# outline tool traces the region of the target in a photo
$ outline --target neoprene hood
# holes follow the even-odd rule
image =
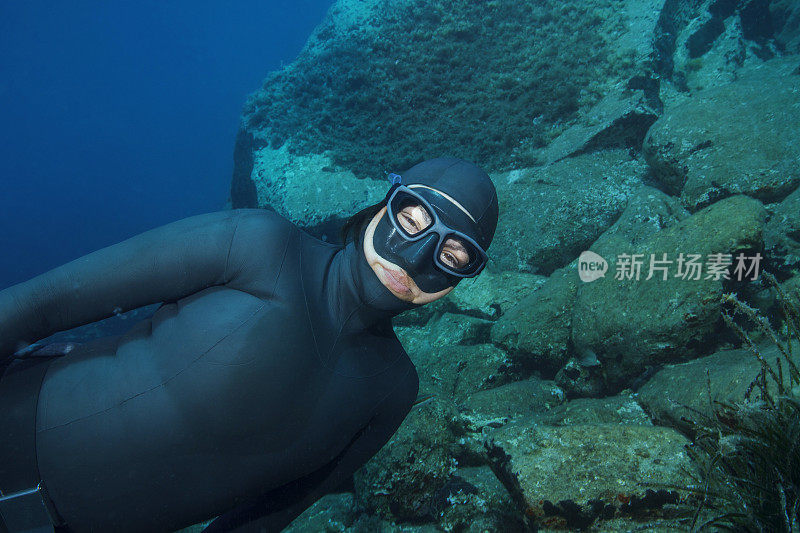
[[[488,249],[495,232],[499,211],[496,190],[489,176],[475,164],[457,158],[438,158],[419,163],[402,174],[401,183],[425,199],[434,210],[436,217],[449,228],[465,234],[476,242],[484,251]],[[410,275],[421,290],[432,293],[455,285],[463,278],[443,271],[434,261],[435,251],[441,236],[433,233],[417,240],[410,240],[390,222],[388,210],[376,225],[373,240],[373,245],[377,254],[402,268]]]

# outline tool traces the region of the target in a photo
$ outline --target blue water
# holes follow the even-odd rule
[[[5,0],[0,12],[0,288],[18,283],[61,264],[154,227],[195,214],[222,209],[228,197],[234,140],[242,105],[248,93],[258,88],[266,74],[293,60],[333,0],[239,0],[235,2],[185,1],[90,1],[54,2],[39,0],[16,2]]]

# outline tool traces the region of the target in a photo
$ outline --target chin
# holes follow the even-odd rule
[[[451,291],[454,287],[449,287],[436,293],[426,293],[417,287],[412,278],[406,274],[401,268],[378,255],[374,248],[373,243],[374,230],[379,220],[386,210],[385,206],[375,215],[366,228],[362,247],[365,258],[379,280],[393,295],[402,300],[421,305],[428,303],[442,297]],[[410,282],[409,292],[405,293],[400,293],[394,290],[385,278],[388,275],[387,270],[394,270],[404,272],[406,281]]]

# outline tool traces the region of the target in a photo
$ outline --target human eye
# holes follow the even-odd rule
[[[452,268],[460,268],[464,267],[468,263],[468,259],[462,254],[446,249],[441,252],[441,260],[446,264]]]
[[[401,224],[405,230],[412,234],[417,233],[420,229],[416,219],[404,210],[398,213],[398,220]]]
[[[447,251],[443,251],[441,254],[441,259],[444,263],[453,268],[457,268],[459,266],[456,259],[453,254]]]
[[[456,239],[448,238],[445,242],[445,244],[440,255],[442,262],[453,268],[464,268],[470,261],[470,255],[463,243]]]

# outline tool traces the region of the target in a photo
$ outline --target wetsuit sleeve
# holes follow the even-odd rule
[[[326,466],[305,477],[271,491],[220,516],[204,529],[202,533],[262,533],[278,533],[321,497],[333,491],[342,484],[357,470],[382,448],[396,431],[412,407],[418,393],[418,377],[413,367],[396,391],[381,402],[380,411],[351,441],[343,451]]]
[[[228,281],[228,257],[242,210],[230,210],[192,216],[145,232],[121,242],[86,255],[22,283],[0,291],[0,363],[20,348],[57,332],[93,322],[146,305],[166,301],[174,301],[210,286],[223,284]]]

